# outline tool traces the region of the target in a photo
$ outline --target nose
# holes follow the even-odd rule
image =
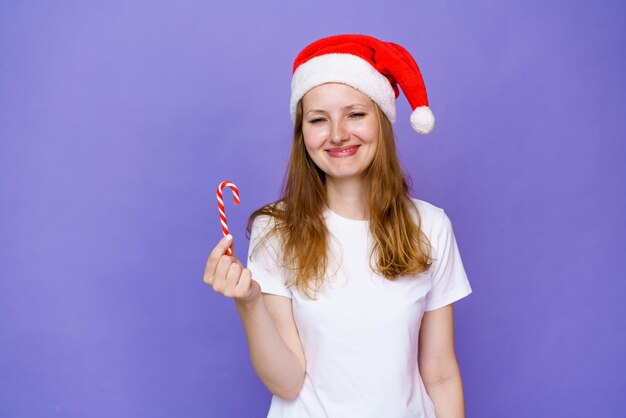
[[[330,141],[334,143],[340,143],[345,141],[349,139],[349,135],[348,131],[341,121],[333,123],[331,132],[330,137]]]

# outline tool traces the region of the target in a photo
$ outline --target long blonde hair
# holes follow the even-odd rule
[[[289,284],[294,285],[303,294],[312,299],[311,291],[316,292],[323,282],[328,263],[328,231],[323,214],[327,201],[325,182],[325,173],[316,166],[305,149],[302,129],[303,113],[301,100],[297,108],[292,146],[281,197],[278,201],[260,208],[251,214],[247,226],[247,231],[250,236],[253,223],[258,216],[267,215],[273,220],[272,227],[259,243],[272,236],[279,236],[282,247],[282,259],[277,261],[283,268],[294,271]],[[370,230],[374,239],[372,255],[376,255],[376,264],[371,266],[372,270],[389,280],[394,280],[401,276],[414,275],[427,271],[432,263],[430,242],[421,229],[421,218],[416,206],[409,196],[409,186],[398,159],[395,148],[395,140],[391,124],[379,107],[374,103],[379,126],[379,135],[376,152],[372,163],[364,174],[368,202],[367,206]]]

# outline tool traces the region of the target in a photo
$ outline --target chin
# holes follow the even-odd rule
[[[328,172],[326,173],[326,177],[335,180],[346,180],[355,179],[357,178],[362,179],[364,174],[364,170],[362,171],[354,171]]]

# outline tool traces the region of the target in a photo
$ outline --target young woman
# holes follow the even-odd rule
[[[291,112],[295,125],[291,154],[281,199],[252,213],[249,224],[251,242],[246,269],[237,258],[224,253],[233,243],[230,235],[220,241],[209,256],[203,280],[217,292],[234,299],[247,335],[253,368],[273,395],[268,417],[374,417],[378,418],[465,417],[461,377],[454,350],[453,325],[453,302],[471,293],[449,218],[443,210],[411,196],[396,153],[392,128],[399,83],[413,109],[411,123],[416,132],[429,133],[434,124],[421,75],[413,58],[402,46],[361,35],[340,35],[319,40],[306,47],[296,58],[292,83]]]

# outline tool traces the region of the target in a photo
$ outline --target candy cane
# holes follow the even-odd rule
[[[234,202],[238,206],[240,202],[239,194],[237,186],[233,183],[229,181],[224,181],[219,184],[216,191],[217,197],[219,214],[222,227],[222,231],[225,236],[229,234],[224,207],[223,198],[223,194],[222,190],[226,187],[228,187],[232,190]],[[227,255],[231,255],[232,253],[231,247],[229,247],[226,252]]]

